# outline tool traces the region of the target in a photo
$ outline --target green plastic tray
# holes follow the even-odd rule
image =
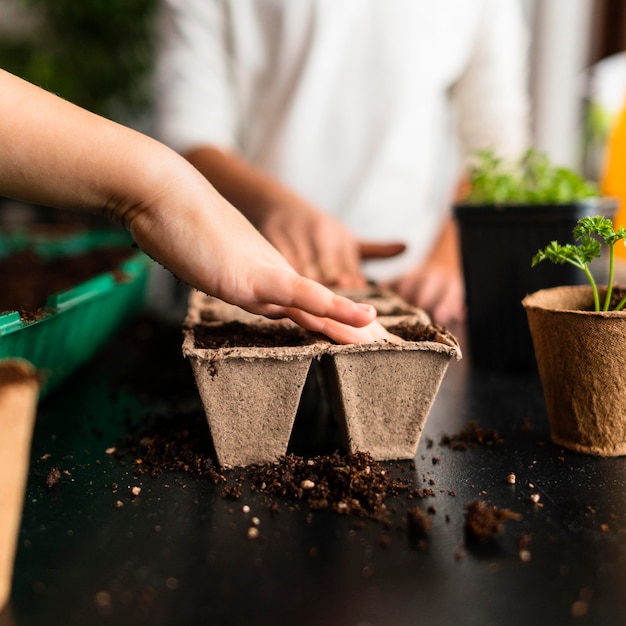
[[[145,305],[147,282],[152,261],[142,251],[137,251],[134,255],[108,273],[102,274],[78,285],[69,290],[49,296],[45,305],[50,314],[36,321],[24,322],[17,311],[0,313],[0,358],[21,357],[31,362],[43,376],[40,395],[47,395],[97,352],[123,323]],[[123,245],[132,241],[126,232],[87,232],[66,237],[34,237],[30,239],[23,234],[9,238],[0,236],[0,257],[27,247],[34,249],[41,255],[50,257],[65,254],[76,254],[100,247]],[[125,278],[119,280],[120,270]]]

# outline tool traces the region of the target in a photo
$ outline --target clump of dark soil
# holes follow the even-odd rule
[[[114,246],[92,249],[76,254],[51,258],[46,258],[29,249],[16,252],[0,259],[0,272],[2,276],[2,288],[0,292],[0,312],[18,311],[24,321],[39,319],[45,313],[44,309],[48,296],[65,291],[101,274],[114,271],[122,262],[137,252],[130,246]],[[121,281],[124,276],[117,276]]]
[[[199,349],[211,349],[245,347],[295,347],[307,345],[313,342],[312,336],[299,328],[280,325],[254,326],[237,321],[232,321],[214,326],[198,325],[194,327],[195,347]]]
[[[396,496],[411,489],[410,481],[393,479],[387,470],[367,453],[359,452],[352,454],[342,455],[338,453],[307,458],[291,455],[281,458],[278,463],[253,467],[248,470],[248,475],[253,491],[258,491],[268,496],[285,498],[289,501],[304,501],[311,510],[328,509],[340,514],[351,515],[384,521],[388,514],[386,501],[389,496]]]
[[[302,505],[311,511],[328,510],[339,514],[367,518],[384,523],[388,517],[387,499],[404,494],[408,503],[416,497],[413,472],[402,475],[408,464],[378,462],[366,453],[344,454],[336,453],[307,457],[289,454],[272,463],[223,471],[216,462],[206,419],[201,412],[175,416],[176,420],[164,419],[144,422],[140,430],[129,433],[126,438],[115,446],[118,459],[130,458],[136,474],[157,477],[164,472],[181,472],[210,480],[214,484],[222,484],[221,496],[228,499],[239,499],[247,493],[256,493],[264,496],[270,509],[278,510],[281,504]]]
[[[488,429],[480,427],[476,421],[470,421],[464,429],[457,434],[449,435],[445,434],[441,437],[440,444],[449,447],[454,450],[464,450],[471,446],[494,446],[503,443],[503,440],[495,429]]]
[[[465,529],[466,535],[469,539],[482,543],[488,542],[504,532],[504,521],[509,520],[514,520],[519,521],[522,516],[507,509],[501,509],[495,506],[480,500],[476,500],[466,505]]]

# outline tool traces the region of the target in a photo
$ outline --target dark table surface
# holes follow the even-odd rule
[[[406,501],[389,499],[390,525],[284,503],[278,513],[270,511],[262,495],[245,491],[239,500],[226,499],[212,481],[179,472],[165,472],[157,477],[138,475],[132,459],[108,452],[138,425],[159,418],[184,427],[181,416],[201,410],[189,364],[180,357],[180,323],[144,316],[131,324],[96,359],[39,405],[10,605],[0,616],[0,626],[138,624],[186,626],[192,624],[372,626],[429,625],[626,624],[626,459],[582,456],[551,444],[540,385],[535,374],[519,375],[473,371],[468,358],[450,365],[421,439],[415,462],[393,463],[420,488],[432,488],[434,495],[413,503],[427,511],[432,524],[425,541],[415,541],[406,525]],[[463,531],[467,504],[478,499],[520,514],[521,519],[505,521],[503,533],[485,544],[470,540]],[[442,443],[443,436],[462,432],[471,420],[500,434],[501,444],[477,444],[458,451]],[[44,478],[53,465],[62,471],[58,484],[47,488]],[[247,538],[251,515],[259,518],[259,538]],[[131,495],[132,486],[142,487],[138,498]],[[506,481],[512,471],[517,479],[513,486]],[[530,500],[533,493],[540,494],[539,504]]]

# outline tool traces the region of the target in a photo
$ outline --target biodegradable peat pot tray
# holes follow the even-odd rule
[[[529,293],[557,285],[578,285],[586,280],[580,270],[568,264],[554,265],[537,270],[531,267],[530,258],[551,240],[573,243],[572,231],[579,219],[586,216],[601,215],[612,218],[618,206],[613,198],[589,198],[567,204],[507,205],[483,205],[461,204],[454,207],[454,212],[459,228],[465,287],[470,358],[474,365],[482,369],[502,369],[510,371],[532,371],[535,366],[532,343],[525,314],[519,302]]]
[[[188,313],[184,325],[183,353],[190,361],[208,421],[219,463],[226,466],[239,466],[276,461],[286,453],[305,382],[314,359],[320,360],[336,415],[342,424],[350,451],[367,451],[376,459],[412,458],[415,454],[423,426],[450,359],[462,357],[457,340],[445,330],[430,326],[427,315],[396,298],[390,298],[370,290],[350,297],[375,304],[383,325],[409,339],[419,329],[420,341],[406,341],[400,345],[381,343],[341,346],[300,328],[288,320],[272,321],[242,311],[196,292],[191,294]],[[405,314],[384,316],[381,311]]]
[[[605,456],[626,455],[626,328],[626,311],[593,312],[593,298],[590,286],[566,286],[537,291],[523,299],[532,338],[549,420],[552,440],[555,444],[583,453]]]
[[[0,364],[0,613],[7,602],[10,594],[12,574],[30,457],[31,440],[39,391],[39,377],[30,363],[20,359],[1,359]]]

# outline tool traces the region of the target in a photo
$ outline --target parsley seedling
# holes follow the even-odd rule
[[[566,244],[562,245],[555,241],[536,253],[532,260],[532,267],[545,260],[551,261],[558,264],[568,263],[582,270],[587,277],[592,288],[594,299],[594,307],[596,311],[600,311],[600,298],[597,284],[589,268],[589,263],[594,259],[600,257],[603,242],[608,248],[609,254],[609,272],[607,284],[607,289],[602,309],[608,312],[612,298],[615,263],[614,248],[619,241],[626,242],[626,230],[623,226],[614,231],[613,222],[605,217],[599,216],[583,217],[577,223],[573,231],[573,235],[578,244]],[[622,309],[626,303],[626,296],[612,309],[617,311]]]

